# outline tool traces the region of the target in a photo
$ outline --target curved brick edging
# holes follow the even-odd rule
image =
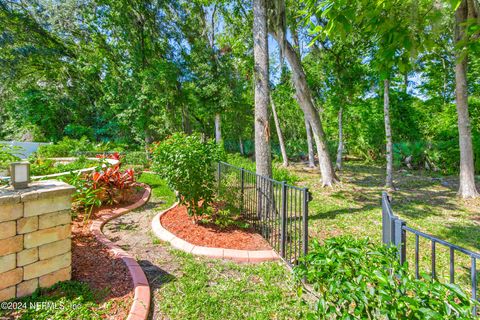
[[[172,206],[156,215],[152,221],[152,229],[155,235],[162,240],[170,243],[175,248],[182,251],[196,255],[206,256],[212,258],[227,259],[242,262],[247,262],[254,263],[277,260],[279,259],[278,255],[272,250],[244,250],[219,248],[200,246],[194,245],[178,237],[164,228],[161,224],[160,219],[162,215],[176,207],[178,202]]]
[[[90,229],[92,233],[98,241],[105,245],[113,254],[115,258],[121,258],[129,270],[134,286],[134,300],[128,315],[127,320],[144,320],[148,317],[150,305],[150,287],[147,279],[142,269],[135,259],[132,256],[112,242],[103,234],[102,229],[107,222],[117,217],[125,214],[137,208],[142,206],[149,200],[151,193],[151,187],[144,185],[145,191],[140,200],[135,203],[125,207],[113,210],[108,214],[104,215],[99,219],[92,222]]]

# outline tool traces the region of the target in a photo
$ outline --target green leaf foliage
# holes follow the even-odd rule
[[[223,148],[212,141],[203,142],[201,138],[197,135],[189,136],[175,132],[172,136],[158,144],[153,151],[153,160],[152,169],[168,182],[170,187],[178,192],[180,203],[187,206],[188,213],[195,218],[203,214],[213,199],[215,191],[215,175],[216,163],[224,158]]]
[[[417,280],[408,269],[407,265],[399,265],[396,247],[388,247],[373,243],[367,238],[354,239],[351,235],[327,239],[322,245],[317,241],[313,241],[308,254],[295,269],[295,273],[298,279],[306,279],[307,283],[313,287],[318,299],[316,312],[310,315],[310,319],[461,319],[473,319],[472,310],[473,303],[467,294],[458,287],[451,284],[446,285],[430,278],[426,275],[422,275],[423,279]]]

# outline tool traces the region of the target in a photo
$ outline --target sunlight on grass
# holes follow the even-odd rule
[[[165,209],[171,206],[176,200],[175,194],[172,191],[168,186],[166,182],[157,175],[150,173],[143,173],[138,180],[138,182],[144,183],[148,185],[152,188],[152,197],[150,201],[158,202],[159,201],[164,202],[159,205],[159,210]]]
[[[173,319],[300,319],[307,311],[309,306],[296,295],[296,287],[293,281],[291,273],[280,263],[266,263],[255,265],[241,265],[230,262],[212,260],[208,261],[176,250],[171,250],[177,262],[182,266],[183,275],[165,284],[159,291],[158,300],[162,313]]]
[[[93,293],[87,284],[75,281],[67,281],[65,282],[59,282],[50,288],[44,289],[38,289],[30,296],[19,299],[11,300],[17,302],[18,307],[11,310],[4,309],[0,310],[0,318],[3,319],[97,319],[104,319],[108,314],[110,307],[108,303],[101,306],[96,302],[101,298],[102,293]]]
[[[289,169],[296,173],[313,194],[313,199],[309,208],[309,233],[312,238],[324,239],[341,235],[351,235],[357,237],[368,237],[377,242],[381,241],[382,230],[380,201],[384,183],[384,168],[353,162],[348,162],[341,174],[342,183],[332,188],[321,188],[318,171],[304,170],[302,165],[297,164]],[[476,201],[465,201],[456,197],[455,177],[444,177],[450,187],[444,186],[445,181],[415,172],[395,172],[395,183],[398,190],[391,194],[394,213],[406,221],[408,226],[474,251],[480,251],[480,227],[474,218],[479,216]],[[468,289],[469,275],[470,257],[459,253],[455,258],[457,281]],[[449,251],[437,245],[436,259],[438,277],[448,281]],[[420,272],[431,273],[431,243],[427,241],[420,241]],[[410,268],[414,271],[414,235],[407,234],[407,252]]]

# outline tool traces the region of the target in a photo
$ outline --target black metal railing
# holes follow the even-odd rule
[[[433,236],[427,234],[407,226],[405,221],[394,215],[391,207],[389,195],[384,191],[382,194],[382,242],[388,245],[392,244],[398,247],[398,251],[399,259],[402,264],[407,261],[407,233],[412,233],[415,237],[414,261],[415,269],[415,275],[417,279],[420,278],[420,240],[425,239],[431,243],[430,258],[431,265],[430,270],[432,279],[438,279],[437,274],[437,244],[446,247],[449,253],[449,279],[450,283],[455,283],[455,272],[456,274],[455,259],[456,253],[460,253],[469,257],[470,263],[470,271],[471,297],[473,301],[477,301],[477,260],[480,259],[480,254],[458,246]],[[477,307],[474,306],[473,314],[477,315]]]
[[[308,206],[311,196],[307,188],[301,188],[287,184],[285,181],[281,182],[262,176],[250,171],[219,161],[217,171],[218,194],[227,200],[230,205],[234,205],[242,215],[245,221],[264,237],[278,254],[291,266],[296,264],[299,257],[305,255],[308,250]]]

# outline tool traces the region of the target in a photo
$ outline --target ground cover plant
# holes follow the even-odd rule
[[[328,319],[405,319],[474,319],[472,312],[473,305],[469,295],[456,285],[444,284],[430,278],[425,273],[422,280],[416,280],[412,274],[405,266],[401,266],[398,260],[396,248],[375,244],[367,238],[354,238],[350,236],[329,238],[321,244],[314,240],[311,244],[309,252],[295,269],[295,274],[299,280],[303,279],[317,291],[318,300],[316,311],[311,314],[309,318]]]

